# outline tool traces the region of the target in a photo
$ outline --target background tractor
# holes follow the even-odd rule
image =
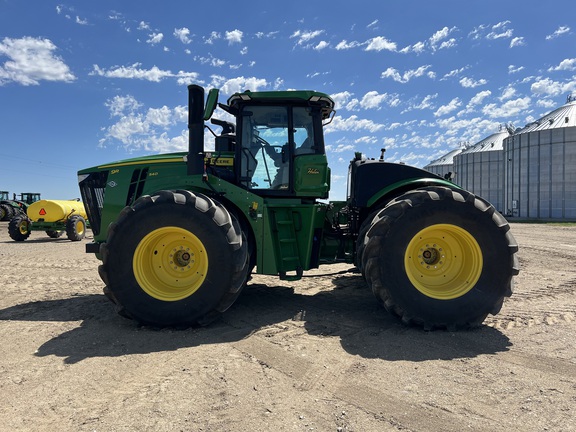
[[[79,170],[79,185],[95,238],[86,248],[100,259],[99,273],[106,286],[104,291],[121,314],[151,327],[205,325],[230,308],[253,273],[275,275],[285,280],[298,280],[305,271],[324,264],[345,262],[355,264],[384,308],[407,324],[416,324],[426,329],[443,328],[456,329],[479,326],[488,314],[498,314],[504,299],[512,293],[512,277],[518,273],[517,245],[506,220],[485,200],[432,173],[410,166],[384,162],[383,154],[375,161],[356,153],[349,167],[347,200],[326,203],[330,187],[330,173],[325,152],[323,128],[334,116],[334,102],[327,94],[311,91],[242,92],[232,95],[225,104],[218,103],[218,90],[211,89],[206,100],[203,87],[189,85],[189,151],[141,157]],[[214,151],[203,148],[205,127],[215,135]],[[211,119],[217,106],[230,115],[234,122]],[[222,130],[217,135],[205,122],[209,120]]]
[[[48,236],[52,238],[58,238],[66,232],[68,240],[75,241],[81,241],[85,236],[87,225],[87,217],[84,205],[80,200],[40,200],[33,203],[27,208],[26,213],[22,212],[15,215],[10,221],[8,227],[9,234],[12,239],[16,241],[23,241],[27,239],[33,230],[45,231]]]
[[[0,220],[5,221],[11,220],[14,216],[26,211],[30,204],[41,199],[40,193],[20,193],[20,199],[16,199],[16,194],[13,194],[13,199],[9,199],[9,191],[0,191]]]

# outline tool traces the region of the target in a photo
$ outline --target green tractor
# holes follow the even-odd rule
[[[13,199],[10,199],[8,191],[0,191],[0,220],[5,221],[10,221],[14,217],[20,214],[25,214],[29,205],[39,200],[40,200],[41,193],[20,193],[20,199],[16,199],[16,194],[13,194]]]
[[[191,84],[189,91],[189,148],[187,152],[140,157],[79,170],[79,186],[95,238],[85,249],[100,259],[99,273],[105,284],[104,292],[122,315],[153,327],[206,325],[232,306],[253,272],[298,281],[305,271],[328,263],[354,263],[383,307],[406,323],[429,329],[439,328],[456,329],[479,326],[488,314],[498,314],[505,298],[512,293],[512,277],[518,273],[518,247],[506,220],[485,200],[436,175],[408,165],[384,162],[383,153],[379,159],[367,159],[357,152],[349,166],[347,201],[326,202],[330,187],[330,172],[325,151],[323,128],[335,115],[333,100],[328,95],[313,91],[242,92],[231,95],[226,104],[218,103],[218,89],[211,89],[206,98],[203,87]],[[236,120],[231,122],[211,118],[217,105]],[[215,136],[214,150],[204,149],[205,128]],[[218,135],[204,122],[209,120],[222,129]]]

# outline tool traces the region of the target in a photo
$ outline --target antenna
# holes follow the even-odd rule
[[[381,153],[379,161],[380,159],[380,161],[384,161],[384,154],[386,150],[385,148],[381,148]]]

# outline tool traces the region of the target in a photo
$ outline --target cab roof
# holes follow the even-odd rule
[[[240,103],[251,101],[265,102],[263,103],[278,101],[293,101],[306,103],[307,102],[316,103],[322,105],[323,118],[327,118],[333,110],[335,103],[331,97],[324,93],[310,90],[274,91],[253,92],[247,89],[245,92],[233,94],[227,101],[228,105],[233,106]]]

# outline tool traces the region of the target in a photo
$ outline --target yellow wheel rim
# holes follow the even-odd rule
[[[24,235],[28,233],[28,224],[26,221],[22,221],[18,227],[21,234]]]
[[[76,224],[76,231],[78,235],[83,235],[84,233],[84,223],[81,221],[77,221]]]
[[[208,257],[203,243],[192,233],[184,229],[176,227],[162,227],[151,232],[143,238],[137,246],[133,258],[133,269],[136,280],[142,289],[151,296],[162,301],[176,301],[181,300],[195,293],[202,285],[206,277],[208,266]]]
[[[457,226],[448,224],[437,224],[426,228],[417,233],[410,242],[405,253],[405,267],[407,275],[415,288],[423,294],[429,297],[442,300],[449,300],[459,298],[471,290],[475,285],[480,277],[483,266],[483,258],[481,249],[474,237],[467,231]]]

